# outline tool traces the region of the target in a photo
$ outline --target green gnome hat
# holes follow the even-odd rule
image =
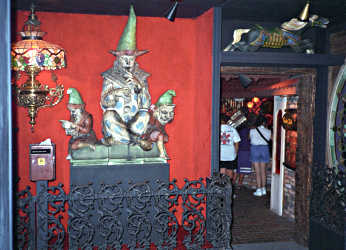
[[[133,5],[131,5],[128,20],[123,32],[118,44],[117,49],[116,51],[112,50],[111,49],[110,53],[116,56],[125,55],[133,55],[138,56],[148,52],[147,50],[142,51],[138,51],[136,45],[136,16],[134,10]]]
[[[176,94],[174,90],[168,90],[163,94],[161,95],[155,105],[156,107],[160,107],[162,105],[176,105],[174,104],[173,103],[173,97],[177,95]]]
[[[84,103],[81,97],[79,92],[74,88],[70,88],[67,90],[67,94],[69,94],[69,102],[67,106],[68,109],[72,109],[84,107],[85,104]]]

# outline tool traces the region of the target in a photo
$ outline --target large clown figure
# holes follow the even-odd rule
[[[140,69],[138,65],[135,61],[137,56],[142,55],[148,51],[140,51],[136,49],[136,18],[133,7],[131,5],[128,21],[118,45],[116,51],[109,51],[118,58],[114,62],[113,67],[102,74],[103,79],[103,86],[101,96],[101,107],[103,111],[102,131],[103,133],[102,143],[105,145],[126,144],[138,145],[145,150],[150,150],[151,143],[141,139],[147,128],[150,117],[149,110],[151,103],[151,97],[148,90],[147,78],[149,74]]]

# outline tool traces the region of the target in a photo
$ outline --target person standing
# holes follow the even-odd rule
[[[237,171],[237,155],[239,147],[240,137],[236,129],[226,123],[226,120],[223,116],[221,119],[221,125],[220,132],[221,130],[220,139],[220,173],[228,175],[231,178],[233,185],[235,181],[237,176],[236,169]]]
[[[250,158],[254,168],[255,168],[256,175],[257,189],[253,194],[256,196],[261,196],[266,195],[266,164],[269,163],[270,159],[269,147],[267,141],[271,140],[271,131],[264,126],[265,122],[265,118],[259,118],[259,122],[257,127],[250,129],[250,141],[251,145],[250,150]]]
[[[238,177],[238,186],[240,187],[243,183],[244,175],[249,174],[253,171],[252,170],[250,158],[250,145],[251,147],[249,134],[250,130],[246,125],[242,125],[238,128],[238,132],[241,140],[239,143],[238,160],[238,167],[237,171]]]

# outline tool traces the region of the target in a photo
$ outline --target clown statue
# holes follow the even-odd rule
[[[78,91],[74,88],[69,88],[66,93],[69,94],[69,102],[67,106],[71,116],[69,121],[65,120],[60,120],[64,129],[66,134],[71,136],[69,143],[69,153],[67,159],[71,159],[71,151],[86,147],[88,147],[93,150],[95,150],[95,144],[97,140],[96,136],[93,130],[93,120],[92,115],[85,111],[85,104],[82,99]]]
[[[150,142],[146,141],[141,138],[147,129],[148,124],[150,117],[149,110],[151,103],[151,97],[148,90],[147,78],[149,74],[140,69],[138,65],[135,61],[137,57],[149,51],[139,51],[136,47],[136,18],[133,7],[131,5],[128,21],[117,47],[117,51],[109,51],[118,58],[114,62],[113,67],[102,74],[103,79],[103,86],[101,96],[101,107],[103,111],[102,131],[103,135],[101,142],[105,145],[109,146],[119,144],[138,145],[144,150],[150,150],[151,146]]]
[[[163,94],[161,95],[156,104],[152,106],[151,110],[152,114],[146,134],[143,136],[144,140],[157,143],[157,146],[160,153],[160,157],[165,159],[169,159],[164,146],[164,143],[168,142],[168,136],[165,130],[165,126],[173,120],[174,116],[174,111],[175,105],[172,100],[176,94],[174,90],[168,90]]]

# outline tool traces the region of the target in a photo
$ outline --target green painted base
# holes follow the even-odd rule
[[[92,148],[87,147],[71,151],[71,157],[70,162],[72,166],[79,166],[102,165],[111,165],[134,164],[142,164],[163,163],[167,163],[166,159],[160,157],[160,153],[155,142],[151,151],[144,151],[137,145],[131,145],[121,144],[110,146],[106,146],[101,144],[97,144],[95,150],[90,149]]]

